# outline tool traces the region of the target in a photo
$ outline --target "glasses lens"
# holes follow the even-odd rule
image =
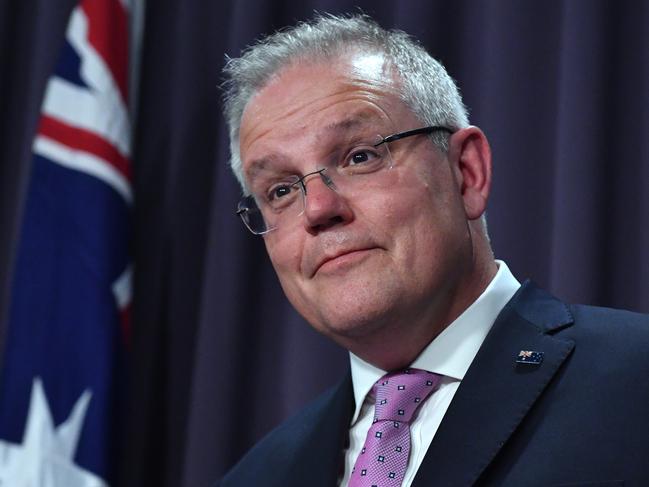
[[[253,234],[260,235],[265,233],[269,230],[253,196],[246,196],[239,201],[237,213],[239,215],[246,226]]]

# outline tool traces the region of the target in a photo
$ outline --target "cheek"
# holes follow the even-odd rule
[[[300,258],[302,245],[297,238],[286,233],[275,232],[270,234],[265,237],[265,241],[266,249],[272,264],[283,286],[287,283],[299,276],[300,268]]]
[[[390,224],[393,228],[396,255],[405,263],[405,268],[414,274],[431,272],[440,265],[440,260],[448,258],[457,251],[465,232],[464,214],[447,174],[441,171],[437,171],[439,177],[431,177],[431,171],[412,180],[404,196],[387,213],[391,216]]]
[[[265,240],[266,248],[272,264],[280,282],[282,288],[286,296],[293,306],[301,313],[308,309],[305,305],[306,299],[305,294],[307,285],[304,281],[301,270],[301,257],[304,244],[303,240],[296,235],[278,234],[274,235],[266,235]]]

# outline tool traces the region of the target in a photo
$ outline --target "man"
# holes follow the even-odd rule
[[[564,304],[529,282],[521,286],[502,262],[493,260],[484,218],[491,182],[491,154],[484,132],[469,124],[457,87],[441,65],[402,32],[385,31],[365,16],[325,17],[270,36],[229,62],[226,114],[230,128],[232,167],[246,194],[239,206],[239,214],[252,232],[261,235],[287,298],[314,328],[350,351],[350,377],[265,438],[221,481],[223,486],[317,486],[542,485],[623,482],[637,486],[649,479],[648,362],[649,318],[631,313]]]

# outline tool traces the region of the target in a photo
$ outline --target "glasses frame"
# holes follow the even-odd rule
[[[452,134],[456,131],[446,126],[436,126],[427,126],[400,132],[384,137],[378,143],[374,144],[374,147],[417,135],[426,134],[430,134],[441,131]],[[248,230],[255,235],[263,235],[277,228],[275,227],[259,232],[252,229],[245,214],[251,209],[247,208],[241,208],[242,202],[251,195],[243,197],[239,202],[236,213],[240,218]],[[328,186],[332,186],[326,181],[330,179],[324,174],[325,168],[307,173],[300,178],[293,184],[299,184],[301,190],[306,197],[306,188],[303,180],[312,175],[318,174]]]
[[[397,133],[384,137],[382,141],[374,145],[376,146],[380,145],[384,143],[389,143],[409,137],[422,134],[430,134],[435,132],[442,131],[449,133],[447,134],[452,134],[456,131],[448,127],[444,126],[427,126],[418,128]]]

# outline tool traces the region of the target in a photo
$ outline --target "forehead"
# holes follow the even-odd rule
[[[309,144],[322,143],[329,137],[335,137],[346,131],[373,127],[383,135],[397,125],[395,120],[413,115],[400,98],[398,81],[381,54],[367,54],[357,53],[347,55],[328,62],[294,64],[282,70],[250,100],[243,114],[240,131],[240,150],[245,172],[250,165],[250,161],[267,156],[268,152],[287,150],[304,150]]]

